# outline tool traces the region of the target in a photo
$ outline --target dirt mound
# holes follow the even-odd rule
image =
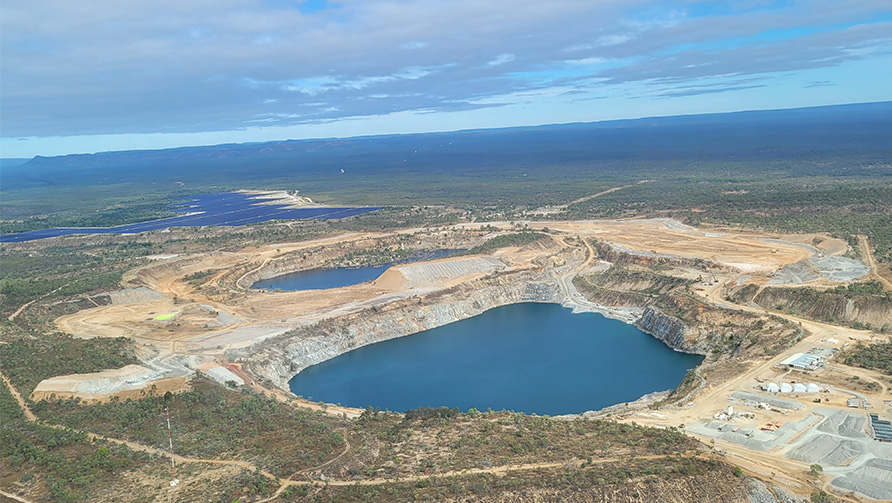
[[[113,396],[124,398],[136,397],[154,387],[156,392],[177,391],[185,389],[187,377],[167,378],[160,372],[138,365],[128,365],[123,368],[92,373],[61,376],[46,379],[40,382],[31,395],[32,400],[38,401],[54,395],[59,398],[80,398],[84,400],[91,400],[106,401]]]
[[[437,285],[446,285],[458,280],[463,280],[473,276],[489,274],[506,268],[505,264],[498,259],[491,257],[462,257],[464,258],[448,259],[434,262],[413,264],[399,267],[398,269],[406,279],[410,288]]]
[[[378,288],[396,291],[402,291],[412,288],[422,288],[434,286],[446,286],[508,268],[503,262],[493,257],[461,257],[457,258],[450,258],[429,262],[411,264],[391,267],[372,283]]]
[[[407,280],[399,269],[392,267],[387,270],[372,283],[377,287],[385,290],[398,291],[402,291],[409,288]]]

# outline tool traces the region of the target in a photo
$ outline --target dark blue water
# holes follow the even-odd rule
[[[254,283],[251,288],[264,289],[279,289],[288,291],[309,290],[316,290],[342,287],[356,284],[376,279],[392,264],[360,267],[352,268],[342,268],[302,271],[279,276]]]
[[[362,347],[304,370],[290,381],[290,388],[296,394],[327,402],[363,408],[369,405],[383,409],[403,411],[421,406],[509,410],[551,415],[582,412],[636,399],[648,393],[675,388],[689,369],[698,365],[703,357],[675,352],[656,339],[627,324],[592,313],[576,314],[558,305],[527,303],[496,308],[476,317],[413,335]]]
[[[347,267],[328,269],[318,269],[294,272],[255,282],[251,288],[264,289],[278,289],[287,291],[314,290],[337,288],[353,285],[376,279],[395,263],[388,263],[380,265],[356,267]],[[440,258],[459,251],[446,249],[429,252],[421,252],[405,260],[396,263],[403,263]]]
[[[0,242],[19,242],[58,236],[77,234],[112,234],[136,233],[172,227],[211,226],[239,226],[279,219],[299,220],[310,219],[339,219],[379,209],[373,207],[351,208],[312,208],[290,209],[282,204],[259,204],[267,201],[245,193],[219,193],[201,195],[175,202],[171,206],[172,211],[187,213],[196,213],[137,223],[105,228],[58,228],[32,231],[0,236]]]

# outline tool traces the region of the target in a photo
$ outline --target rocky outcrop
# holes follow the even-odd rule
[[[636,323],[636,327],[662,341],[671,348],[677,351],[698,354],[706,354],[706,350],[701,341],[689,338],[687,325],[678,318],[666,314],[656,307],[651,306],[646,308],[641,318]]]
[[[583,276],[577,276],[574,280],[574,285],[585,294],[588,299],[607,306],[623,306],[644,307],[652,303],[657,299],[678,288],[690,285],[692,281],[676,277],[657,274],[647,271],[630,269],[618,266],[613,266],[606,270]]]
[[[608,306],[624,305],[644,308],[642,315],[635,324],[641,330],[652,335],[677,351],[719,357],[726,355],[732,358],[738,356],[755,357],[775,354],[791,343],[799,333],[790,323],[754,314],[712,306],[689,291],[692,280],[657,273],[646,270],[615,265],[606,270],[576,278],[573,282],[589,301]]]
[[[792,288],[788,287],[766,287],[760,289],[754,285],[748,285],[731,294],[734,302],[745,303],[749,302],[769,310],[779,310],[824,322],[848,324],[858,327],[865,327],[887,331],[892,330],[892,297],[884,293],[858,292],[858,283],[846,288],[821,290],[807,287]],[[877,288],[882,292],[882,287]]]
[[[229,357],[239,357],[250,365],[253,372],[266,378],[282,389],[288,390],[288,381],[301,370],[359,347],[424,331],[478,315],[490,309],[510,304],[526,302],[543,302],[558,303],[564,298],[557,283],[540,270],[498,273],[431,294],[409,298],[298,328],[259,344],[242,354],[232,353]]]

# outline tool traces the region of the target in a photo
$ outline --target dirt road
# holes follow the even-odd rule
[[[642,180],[633,184],[611,188],[597,193],[582,197],[562,205],[548,206],[536,209],[531,212],[533,214],[546,215],[558,213],[566,211],[569,206],[581,203],[605,195],[621,190],[649,182],[649,180]]]
[[[596,459],[589,462],[577,459],[555,462],[532,463],[450,471],[433,474],[426,474],[395,478],[382,477],[357,480],[345,480],[329,479],[316,481],[310,480],[295,480],[294,477],[322,470],[350,452],[351,447],[345,436],[345,450],[335,457],[319,465],[298,471],[287,478],[279,478],[280,485],[276,492],[261,502],[270,502],[279,497],[281,493],[289,487],[310,485],[349,486],[359,485],[372,486],[480,474],[506,474],[510,472],[553,468],[593,466],[602,464],[630,462],[628,457]],[[227,460],[200,458],[194,458],[173,454],[163,449],[149,446],[126,440],[99,435],[70,427],[71,430],[85,434],[91,440],[102,440],[126,446],[130,449],[172,459],[180,464],[189,463],[200,463],[233,466],[259,473],[272,480],[277,480],[276,476],[251,463],[238,460]],[[45,426],[61,429],[70,429],[64,426],[43,422],[32,413],[15,388],[4,374],[0,371],[0,378],[11,392],[28,421],[38,422]],[[637,456],[633,459],[646,460],[676,458],[679,454]],[[702,452],[690,452],[681,454],[691,457],[707,457]],[[0,491],[2,495],[27,503],[31,503],[26,500]]]
[[[866,261],[866,264],[870,269],[871,276],[882,283],[887,290],[892,290],[892,279],[892,274],[887,267],[880,268],[873,257],[871,247],[866,236],[860,234],[858,237],[861,252]]]
[[[695,402],[690,406],[674,410],[661,410],[661,419],[635,417],[628,419],[654,426],[678,425],[683,424],[690,425],[710,419],[715,412],[726,408],[732,393],[736,391],[749,391],[758,377],[774,373],[773,367],[793,354],[805,352],[827,338],[845,339],[850,337],[855,340],[870,341],[871,332],[812,321],[784,313],[771,313],[798,324],[809,334],[796,344],[769,359],[754,365],[720,386],[708,387],[692,398]],[[809,465],[786,457],[783,453],[775,451],[754,451],[739,444],[725,441],[688,430],[686,432],[723,450],[731,463],[761,478],[781,483],[797,493],[806,495],[811,491],[815,479],[809,475]],[[731,303],[721,298],[720,294],[724,282],[698,292],[709,304],[764,316],[765,310]],[[882,391],[878,394],[866,394],[879,401],[888,391],[887,386],[867,372],[854,369],[851,373],[847,367],[845,372],[879,383]],[[803,416],[813,405],[810,400],[789,398],[803,404],[804,408],[799,414]],[[847,409],[844,404],[833,405],[822,403],[821,408]],[[830,477],[826,477],[821,486],[829,482]],[[860,501],[855,499],[841,498],[850,501]]]

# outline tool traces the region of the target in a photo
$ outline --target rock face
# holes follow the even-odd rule
[[[687,326],[679,319],[664,313],[657,308],[651,306],[646,308],[642,316],[635,324],[638,328],[662,341],[671,348],[677,351],[699,354],[706,354],[706,350],[696,340],[692,341],[687,338]]]
[[[475,316],[494,308],[510,304],[526,302],[542,302],[559,303],[563,297],[560,288],[552,278],[540,271],[521,271],[495,274],[422,297],[414,297],[357,313],[330,319],[294,330],[266,341],[252,348],[249,353],[238,355],[250,364],[252,371],[267,378],[282,389],[288,389],[288,381],[301,370],[359,347],[416,333]]]
[[[763,289],[751,300],[757,304],[768,309],[775,309],[779,307],[797,312],[812,319],[836,323],[843,322],[852,323],[856,322],[876,328],[892,329],[892,299],[883,295],[862,294],[848,295],[831,290],[822,291],[808,288],[785,288],[772,287]]]

